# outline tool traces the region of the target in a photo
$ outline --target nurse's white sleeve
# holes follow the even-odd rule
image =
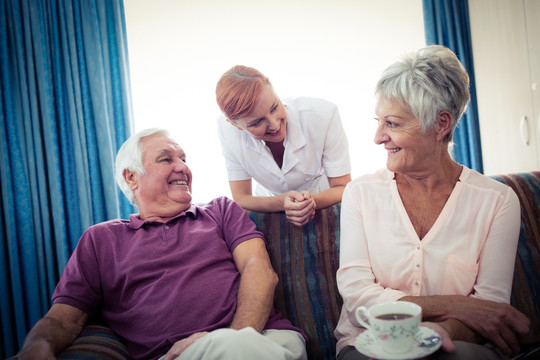
[[[337,177],[346,175],[351,173],[351,168],[348,142],[346,134],[342,124],[338,109],[336,106],[326,131],[327,132],[324,144],[323,156],[322,161],[325,172],[328,177]]]
[[[228,179],[230,181],[246,180],[251,179],[251,175],[246,170],[242,163],[243,153],[240,136],[241,131],[236,128],[225,120],[224,116],[220,116],[217,123],[218,134],[222,150],[222,154],[225,160]]]

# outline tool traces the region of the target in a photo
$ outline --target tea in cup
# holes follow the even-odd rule
[[[373,305],[368,309],[362,305],[356,310],[355,315],[358,322],[367,329],[380,344],[385,351],[392,354],[398,354],[410,351],[413,345],[419,330],[422,314],[421,307],[414,303],[403,301],[397,301]]]

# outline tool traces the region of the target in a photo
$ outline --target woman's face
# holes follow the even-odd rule
[[[235,120],[230,120],[231,123],[237,127],[250,133],[254,138],[270,142],[280,142],[284,140],[286,133],[287,115],[284,107],[281,101],[275,94],[271,85],[266,85],[260,95],[252,112],[248,115],[242,118]]]
[[[406,174],[433,169],[440,150],[441,142],[437,140],[437,135],[435,131],[430,131],[424,132],[419,121],[411,112],[408,108],[395,101],[379,96],[377,100],[375,112],[378,125],[374,140],[376,144],[384,145],[387,152],[387,169],[393,172]]]

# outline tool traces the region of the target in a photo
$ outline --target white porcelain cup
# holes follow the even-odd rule
[[[419,330],[422,314],[421,307],[414,303],[403,301],[397,301],[378,304],[372,306],[368,309],[363,306],[357,308],[355,315],[358,322],[367,329],[380,344],[385,351],[392,354],[398,354],[410,351],[412,347]]]

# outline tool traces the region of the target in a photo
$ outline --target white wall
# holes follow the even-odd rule
[[[221,74],[234,65],[241,64],[256,67],[269,77],[281,98],[294,95],[324,97],[338,105],[350,145],[353,178],[385,166],[386,153],[372,141],[375,130],[373,88],[382,70],[403,53],[425,46],[421,0],[205,0],[125,0],[125,5],[135,122],[136,131],[155,126],[168,128],[186,152],[194,178],[193,193],[195,202],[203,202],[222,195],[231,196],[216,131],[216,119],[220,112],[215,102],[215,85]]]

